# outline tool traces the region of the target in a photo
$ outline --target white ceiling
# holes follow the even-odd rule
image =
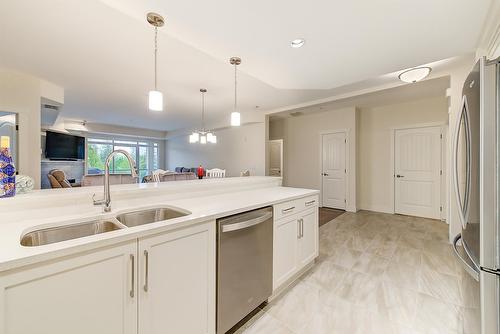
[[[419,82],[411,85],[404,85],[380,90],[373,92],[342,98],[336,100],[304,107],[289,110],[273,114],[270,119],[283,118],[305,114],[321,112],[355,106],[360,109],[367,109],[425,99],[441,97],[443,100],[448,98],[446,96],[446,91],[450,84],[450,76],[445,76]]]
[[[233,1],[111,0],[18,0],[0,2],[0,66],[10,68],[38,76],[64,87],[66,91],[63,112],[65,117],[97,122],[162,130],[171,130],[195,126],[199,123],[200,98],[199,87],[207,88],[207,119],[214,119],[227,116],[233,105],[233,70],[227,59],[235,54],[242,57],[239,91],[241,111],[272,110],[334,95],[351,87],[359,89],[380,81],[395,80],[395,76],[388,77],[383,74],[471,52],[475,49],[482,25],[491,0],[432,0],[406,1],[384,0],[374,1],[362,0],[296,1],[274,0]],[[166,25],[159,31],[159,89],[165,93],[166,110],[162,113],[147,112],[147,92],[153,87],[153,30],[145,21],[145,13],[155,10],[166,17]],[[289,40],[304,36],[307,45],[300,49],[289,48]]]

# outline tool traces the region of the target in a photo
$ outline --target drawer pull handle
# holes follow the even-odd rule
[[[282,209],[282,213],[284,214],[290,212],[295,209],[295,206],[293,206],[291,207],[286,209]]]
[[[315,200],[311,200],[311,201],[306,202],[305,205],[308,206],[313,205],[315,202]]]
[[[148,292],[149,288],[148,282],[149,280],[149,254],[147,250],[144,250],[145,262],[145,273],[144,284],[143,288],[145,292]]]
[[[135,294],[135,259],[134,255],[130,254],[131,266],[131,287],[130,292],[129,294],[131,298],[134,298]]]

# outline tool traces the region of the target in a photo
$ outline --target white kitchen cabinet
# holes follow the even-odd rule
[[[313,196],[278,204],[274,206],[274,234],[273,271],[273,290],[275,291],[286,283],[317,257],[319,253],[319,230],[317,196]]]
[[[209,222],[203,224],[139,240],[139,333],[144,334],[176,333],[191,334],[215,334],[215,298],[216,275],[215,222]]]
[[[0,276],[0,334],[153,334],[159,333],[215,334],[215,307],[216,299],[215,221],[204,223],[135,240],[112,247],[81,254],[14,271]]]
[[[22,269],[0,276],[0,334],[84,334],[95,333],[118,334],[130,334],[137,333],[137,296],[134,281],[137,277],[136,262],[137,242],[133,241],[121,245],[52,262],[26,269]]]
[[[288,217],[275,222],[274,231],[273,272],[273,287],[276,288],[285,282],[297,272],[298,264],[297,257],[298,259],[298,239],[299,233],[298,226],[298,220],[296,216]]]
[[[318,245],[319,226],[318,217],[318,208],[314,208],[303,212],[300,215],[299,222],[302,226],[301,227],[301,236],[298,243],[298,266],[302,268],[313,260],[317,257],[319,252]]]

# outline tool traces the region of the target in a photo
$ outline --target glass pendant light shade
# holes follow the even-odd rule
[[[239,112],[235,112],[235,111],[231,113],[231,126],[240,126],[241,124],[241,117]]]
[[[212,132],[209,132],[206,134],[207,138],[207,142],[212,143],[216,143],[216,136],[211,133]]]
[[[162,111],[163,109],[163,94],[159,91],[150,91],[149,94],[149,109],[153,111]]]
[[[203,136],[200,136],[200,143],[202,144],[206,144],[207,142],[207,137],[205,135],[201,135]]]

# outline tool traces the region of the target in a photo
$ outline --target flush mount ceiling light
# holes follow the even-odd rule
[[[151,12],[147,14],[147,19],[148,23],[154,27],[154,90],[150,91],[148,95],[149,99],[149,109],[153,111],[163,111],[163,95],[157,88],[157,55],[158,49],[157,36],[158,28],[164,26],[164,20],[162,16],[156,13]]]
[[[302,47],[305,43],[305,40],[301,38],[296,39],[292,40],[290,44],[292,48],[298,48]]]
[[[204,119],[205,103],[205,94],[207,90],[202,88],[200,91],[202,94],[202,117],[201,130],[195,131],[189,136],[189,142],[192,143],[198,143],[202,144],[213,143],[213,144],[217,143],[217,137],[210,131],[205,129]]]
[[[402,81],[408,83],[415,83],[423,79],[429,75],[432,69],[429,67],[416,67],[418,68],[414,68],[404,71],[399,74],[398,78]]]
[[[230,64],[234,65],[234,109],[232,113],[231,114],[231,126],[240,126],[241,122],[241,116],[239,112],[237,110],[237,66],[241,64],[241,58],[237,57],[231,57],[230,60]]]

